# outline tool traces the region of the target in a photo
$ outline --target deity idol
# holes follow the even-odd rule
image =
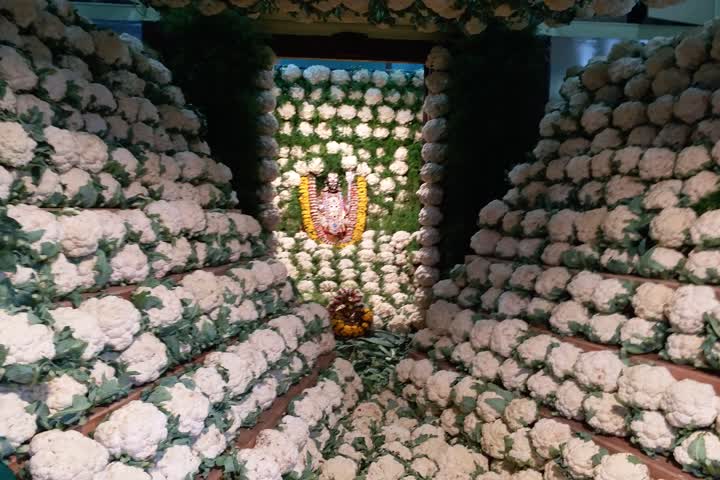
[[[326,180],[325,185],[319,193],[316,190],[314,178],[309,179],[308,188],[311,218],[313,226],[319,240],[323,242],[336,245],[350,243],[353,239],[358,219],[358,187],[353,173],[349,172],[346,174],[347,190],[344,195],[338,173],[329,173]]]

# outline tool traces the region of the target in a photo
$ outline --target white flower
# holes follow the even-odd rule
[[[383,97],[382,93],[379,89],[375,88],[370,88],[365,92],[364,97],[365,103],[368,105],[377,105],[382,101]]]
[[[315,65],[306,68],[302,74],[305,79],[312,85],[316,85],[320,83],[328,81],[330,77],[330,70],[327,66]]]
[[[281,75],[283,79],[288,82],[294,82],[300,78],[303,74],[302,70],[294,64],[290,64],[281,68]]]
[[[377,70],[373,72],[371,78],[372,82],[377,88],[381,88],[387,85],[389,79],[389,75],[384,71]]]

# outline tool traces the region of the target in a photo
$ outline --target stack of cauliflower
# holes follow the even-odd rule
[[[647,45],[622,42],[605,58],[594,59],[587,67],[570,72],[561,90],[562,101],[550,104],[539,128],[542,138],[533,152],[534,161],[515,166],[508,175],[512,187],[502,200],[494,200],[479,211],[479,230],[470,241],[474,255],[433,286],[434,301],[426,315],[427,328],[415,335],[415,345],[433,358],[453,361],[476,382],[503,386],[480,394],[494,408],[487,408],[478,397],[474,414],[483,422],[496,421],[506,412],[493,409],[513,401],[505,392],[548,407],[567,419],[582,421],[599,433],[629,438],[648,453],[672,456],[681,467],[699,476],[716,476],[720,457],[718,399],[715,384],[692,380],[692,368],[720,368],[719,303],[713,284],[717,283],[718,255],[713,229],[720,207],[714,199],[720,155],[720,69],[720,30],[717,24],[709,24],[680,38],[651,40]],[[560,462],[571,478],[618,478],[624,468],[597,476],[597,456],[586,471],[572,471],[570,459]],[[687,369],[646,364],[634,354],[655,353]],[[419,405],[430,403],[430,394],[421,395],[420,383],[406,387]],[[428,385],[433,371],[431,364],[422,362]],[[584,341],[564,342],[563,336],[583,336]]]
[[[517,165],[508,174],[512,187],[502,199],[490,202],[479,213],[480,230],[472,237],[471,246],[478,255],[571,268],[589,268],[621,274],[633,274],[651,278],[674,278],[698,284],[717,283],[720,255],[715,249],[718,244],[718,205],[713,196],[718,178],[715,170],[720,162],[720,122],[715,116],[720,113],[720,83],[716,61],[720,58],[720,38],[717,24],[711,23],[682,37],[653,39],[646,45],[624,42],[617,45],[606,58],[596,58],[582,70],[572,71],[561,88],[562,100],[550,103],[540,125],[541,139],[533,151],[534,161]]]
[[[0,207],[0,219],[11,228],[11,234],[17,246],[12,253],[15,257],[12,271],[6,272],[12,287],[19,297],[26,296],[49,301],[72,296],[84,291],[95,291],[113,285],[140,283],[151,278],[161,279],[172,273],[178,273],[205,267],[222,265],[256,257],[264,252],[260,224],[252,217],[233,211],[216,211],[204,210],[196,203],[184,200],[170,201],[151,201],[142,209],[113,210],[91,209],[86,210],[66,209],[51,212],[37,206],[22,204]]]
[[[41,206],[120,207],[145,204],[148,200],[189,200],[206,207],[228,207],[237,202],[229,184],[232,174],[227,167],[212,160],[209,147],[200,135],[204,125],[199,115],[186,105],[182,91],[173,85],[171,72],[133,37],[98,29],[76,13],[67,0],[5,0],[0,7],[3,29],[3,45],[0,49],[0,138],[0,200]]]
[[[227,343],[240,335],[259,335],[264,321],[283,338],[274,335],[275,342],[298,348],[298,336],[319,334],[328,328],[329,321],[326,310],[315,303],[296,306],[292,315],[286,315],[293,300],[292,288],[287,281],[284,267],[278,262],[253,261],[249,264],[230,269],[224,276],[199,270],[187,275],[178,283],[166,281],[137,287],[128,300],[114,295],[86,298],[77,306],[42,305],[34,309],[0,310],[0,350],[3,354],[0,364],[0,403],[9,407],[0,417],[0,437],[9,443],[8,453],[26,441],[39,429],[70,426],[79,423],[90,408],[126,396],[130,388],[156,380],[169,368],[186,362],[213,347]],[[25,410],[22,427],[14,423],[14,415]],[[318,352],[306,352],[313,360]],[[333,339],[327,334],[324,343]]]
[[[332,344],[321,345],[322,340],[315,334],[297,333],[288,337],[288,331],[276,328],[257,331],[245,342],[229,347],[226,351],[213,353],[206,358],[205,365],[185,374],[181,378],[169,377],[143,396],[143,400],[132,401],[112,413],[96,427],[91,439],[75,431],[53,430],[36,435],[30,443],[28,469],[33,478],[60,479],[81,477],[109,480],[183,480],[208,471],[217,465],[240,464],[245,468],[249,479],[281,479],[280,475],[262,476],[261,472],[274,466],[268,457],[276,458],[285,473],[295,468],[295,462],[285,466],[287,461],[297,462],[301,471],[306,454],[312,452],[312,442],[308,442],[309,429],[305,419],[286,416],[280,427],[282,434],[266,430],[259,434],[254,450],[240,452],[235,460],[232,444],[241,427],[253,426],[260,412],[270,407],[277,396],[286,392],[290,384],[298,380],[314,365],[318,352],[324,353],[333,348]],[[318,386],[324,393],[313,398],[317,405],[322,405],[328,416],[339,404],[343,385],[326,378]],[[308,443],[308,449],[300,448],[302,455],[295,448],[293,457],[288,458],[288,439]],[[304,320],[313,316],[298,314],[297,321],[302,328]],[[336,363],[331,372],[340,371]],[[308,339],[300,346],[296,344],[304,339]],[[263,461],[259,463],[257,457],[262,455]]]
[[[482,480],[505,478],[516,480],[560,480],[564,479],[633,480],[650,480],[648,468],[635,456],[623,453],[610,455],[588,436],[574,435],[569,424],[543,416],[538,401],[504,389],[493,383],[450,370],[438,370],[430,360],[405,359],[396,367],[395,388],[423,414],[439,417],[439,431],[451,437],[457,437],[470,445],[479,445],[483,453],[490,458],[490,468],[492,472],[473,477]],[[434,446],[429,451],[442,452],[442,448]]]
[[[321,300],[325,303],[334,296],[339,288],[359,289],[366,297],[375,317],[375,324],[392,331],[405,332],[421,324],[421,317],[415,299],[412,277],[412,253],[409,248],[412,236],[409,232],[399,231],[391,235],[384,232],[365,231],[361,242],[338,250],[328,245],[317,244],[302,231],[290,236],[282,232],[275,232],[278,248],[275,257],[286,266],[290,277],[296,281],[300,296],[306,301]]]

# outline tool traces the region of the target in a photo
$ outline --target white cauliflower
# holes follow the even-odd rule
[[[578,331],[582,331],[589,322],[589,314],[587,309],[582,304],[575,301],[567,301],[559,304],[554,307],[551,313],[549,320],[550,325],[561,334],[567,335],[571,335]]]
[[[96,441],[76,431],[69,431],[51,430],[35,435],[30,444],[30,450],[29,470],[33,479],[50,480],[91,480],[107,466],[109,459],[108,450]]]
[[[589,389],[593,389],[600,390],[604,392],[613,392],[617,390],[618,386],[618,380],[625,366],[616,353],[611,351],[603,350],[602,351],[586,352],[580,354],[573,368],[575,378],[583,386]]]
[[[627,318],[623,315],[619,314],[608,314],[610,315],[595,314],[590,320],[587,326],[587,335],[590,340],[596,343],[607,344],[615,344],[619,343],[620,337],[620,328],[627,322]]]
[[[613,278],[601,280],[598,285],[592,296],[592,300],[595,307],[599,312],[606,313],[612,313],[623,310],[625,306],[629,304],[631,298],[634,292],[634,285],[630,282]]]
[[[618,453],[604,456],[594,471],[594,478],[598,480],[650,480],[650,474],[647,466],[632,454],[626,453]]]
[[[92,210],[84,210],[74,215],[64,215],[59,217],[59,221],[62,229],[63,234],[61,243],[64,253],[69,257],[83,257],[94,253],[98,248],[99,243],[103,235],[103,228],[99,217]]]
[[[673,297],[673,291],[670,287],[660,284],[648,282],[640,285],[636,290],[632,300],[633,309],[636,315],[650,321],[664,321],[665,311],[672,301]]]
[[[501,364],[500,360],[492,352],[485,350],[477,353],[470,366],[470,370],[473,377],[486,381],[491,381],[496,378]]]
[[[591,440],[578,437],[574,437],[569,439],[562,449],[562,459],[568,471],[573,478],[593,478],[593,473],[594,469],[599,463],[603,455],[600,447]]]
[[[720,439],[715,433],[704,431],[698,431],[691,434],[683,440],[673,451],[673,456],[676,461],[685,468],[690,468],[697,472],[701,472],[710,465],[717,464],[720,460]]]
[[[572,432],[569,426],[556,420],[544,418],[537,421],[530,431],[530,437],[533,445],[537,453],[542,457],[546,459],[551,459],[560,455],[562,447],[572,436]]]
[[[188,478],[192,478],[198,471],[201,463],[200,457],[187,445],[173,445],[163,452],[152,467],[148,470],[153,480],[184,480]]]
[[[72,331],[72,336],[86,344],[82,354],[82,359],[87,360],[95,358],[104,348],[108,338],[100,326],[97,318],[91,314],[81,310],[68,307],[62,307],[54,309],[48,311],[53,321],[53,328],[58,332],[67,327]]]
[[[96,427],[94,438],[101,444],[106,447],[113,456],[127,455],[136,460],[143,460],[152,457],[157,451],[159,444],[166,439],[168,434],[167,425],[167,417],[154,405],[140,401],[134,400],[110,414],[109,418]]]
[[[630,407],[648,410],[656,410],[660,408],[660,404],[666,389],[676,381],[675,379],[665,367],[641,364],[626,368],[618,381],[618,399]]]
[[[35,148],[37,144],[23,128],[19,123],[13,122],[0,122],[0,159],[0,163],[9,167],[19,168],[28,164],[35,157]],[[0,72],[2,69],[2,59],[0,53]],[[0,47],[0,51],[6,47]]]
[[[168,365],[169,361],[167,349],[165,345],[156,337],[149,333],[144,333],[137,337],[129,347],[119,355],[117,361],[125,365],[130,372],[135,372],[130,376],[134,385],[140,385],[157,379]]]
[[[659,405],[671,426],[682,428],[699,428],[711,425],[715,420],[718,414],[718,399],[712,386],[689,379],[685,379],[671,384],[666,388]]]
[[[98,473],[93,476],[93,480],[151,480],[151,477],[142,468],[127,465],[118,461],[111,463],[99,473]]]
[[[37,430],[37,418],[36,414],[30,413],[25,409],[31,405],[21,398],[17,393],[8,392],[6,393],[0,393],[0,436],[8,442],[12,448],[16,448],[34,436]]]
[[[561,415],[567,418],[577,420],[582,420],[584,416],[582,406],[587,395],[585,391],[578,386],[573,380],[565,380],[557,390],[556,395],[555,407]]]
[[[112,270],[110,281],[116,283],[139,283],[145,280],[149,276],[150,270],[147,257],[137,244],[127,244],[115,253],[110,260],[110,265]]]
[[[526,334],[529,327],[527,323],[518,319],[511,319],[503,321],[496,325],[492,332],[490,340],[490,349],[494,352],[506,358],[510,356]]]
[[[626,417],[629,415],[629,410],[620,403],[614,394],[604,392],[600,393],[595,392],[586,397],[583,403],[583,409],[586,422],[597,431],[603,434],[623,437],[627,435]]]
[[[588,271],[581,271],[573,277],[573,279],[567,284],[567,291],[573,298],[577,302],[588,306],[592,305],[592,297],[593,293],[603,278],[601,275]]]
[[[669,425],[662,413],[654,411],[642,411],[629,422],[629,427],[635,441],[646,451],[663,453],[671,450],[675,444],[677,437],[675,429]]]
[[[167,393],[172,397],[168,400],[161,402],[160,406],[172,415],[177,417],[179,421],[178,427],[178,431],[192,436],[196,436],[200,434],[204,427],[204,422],[210,412],[210,401],[204,394],[187,388],[182,382],[178,382],[171,387],[158,387],[161,388],[166,388]]]
[[[720,304],[717,299],[713,288],[708,286],[693,286],[688,285],[682,286],[675,290],[671,301],[666,308],[666,313],[669,323],[676,332],[688,334],[697,334],[702,332],[705,328],[704,313],[717,308]]]
[[[14,315],[0,309],[0,344],[6,352],[3,365],[24,364],[30,364],[45,359],[51,359],[55,356],[54,333],[48,326],[37,323],[25,312],[19,312]]]
[[[545,334],[541,334],[530,337],[517,347],[516,352],[519,358],[524,365],[530,368],[538,368],[544,365],[547,355],[556,347],[561,343],[554,337]]]
[[[79,309],[92,315],[98,320],[100,327],[108,338],[107,345],[114,350],[119,351],[125,350],[133,341],[134,335],[140,331],[141,325],[141,313],[134,307],[132,303],[118,296],[111,295],[106,297],[93,297],[86,300],[80,305]]]

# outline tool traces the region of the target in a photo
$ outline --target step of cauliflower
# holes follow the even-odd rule
[[[112,413],[107,420],[98,425],[94,433],[95,440],[104,446],[115,457],[126,455],[136,460],[145,460],[153,456],[157,451],[159,444],[165,440],[168,434],[167,425],[167,417],[156,407],[152,404],[136,400],[131,402]]]

